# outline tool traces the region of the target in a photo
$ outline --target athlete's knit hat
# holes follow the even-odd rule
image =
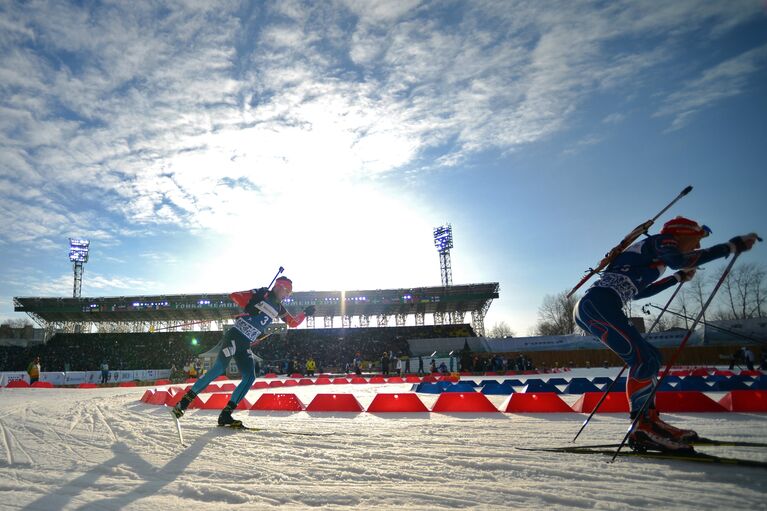
[[[281,276],[274,282],[273,288],[281,287],[286,290],[288,294],[292,293],[292,282],[288,277]]]
[[[708,236],[711,232],[711,229],[692,220],[678,215],[677,217],[665,223],[660,232],[661,234],[676,235],[690,235],[704,237]]]

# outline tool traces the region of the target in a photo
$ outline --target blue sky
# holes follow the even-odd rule
[[[264,285],[282,264],[298,290],[387,288],[439,284],[440,273],[430,229],[447,221],[454,226],[453,277],[455,283],[499,281],[502,295],[489,310],[487,325],[504,320],[520,335],[532,329],[543,296],[568,289],[633,227],[652,216],[689,183],[696,189],[669,213],[696,217],[713,228],[712,243],[751,231],[767,234],[767,15],[764,1],[587,2],[487,1],[345,1],[311,2],[7,2],[0,5],[0,284],[0,318],[13,317],[12,296],[70,296],[73,276],[67,257],[67,237],[90,238],[93,250],[85,271],[84,296],[227,291]],[[759,246],[743,260],[763,264],[767,253]]]

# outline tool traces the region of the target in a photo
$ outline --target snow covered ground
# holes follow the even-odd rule
[[[547,508],[598,509],[767,509],[767,470],[624,457],[609,465],[606,457],[521,451],[513,446],[566,445],[586,416],[579,414],[498,414],[493,415],[439,414],[347,414],[236,412],[247,424],[267,429],[258,433],[216,429],[216,410],[190,410],[182,421],[188,448],[180,447],[166,408],[138,402],[146,388],[114,388],[106,389],[0,389],[0,510],[80,510],[267,509],[273,507],[339,509]],[[767,442],[767,414],[665,414],[668,421],[712,438]],[[627,425],[625,414],[598,415],[578,441],[583,444],[619,442]],[[366,406],[376,392],[409,391],[408,385],[334,385],[331,392],[351,392]],[[767,449],[716,447],[698,450],[767,461]],[[306,404],[316,392],[330,392],[326,385],[273,390],[297,393]],[[567,373],[567,376],[615,375],[617,369]],[[326,437],[288,435],[283,431],[334,433]],[[259,393],[254,390],[247,398],[253,403]],[[427,405],[438,396],[422,396]],[[489,396],[498,405],[504,396]],[[562,396],[570,403],[578,396]]]

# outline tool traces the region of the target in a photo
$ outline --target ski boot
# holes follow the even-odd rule
[[[236,429],[246,429],[242,422],[242,421],[233,418],[231,414],[236,406],[230,401],[220,414],[218,418],[218,425],[221,426],[230,427]]]
[[[693,442],[699,438],[699,435],[693,430],[685,429],[681,429],[673,426],[660,419],[657,409],[650,409],[647,413],[648,419],[654,422],[656,427],[663,429],[671,437],[681,442],[688,443]]]
[[[197,397],[196,393],[190,390],[186,393],[178,403],[171,409],[171,413],[176,419],[180,419],[184,414],[186,409],[193,400]]]
[[[628,440],[628,444],[631,449],[638,452],[655,451],[681,453],[690,453],[694,452],[694,448],[690,445],[675,438],[669,435],[667,431],[658,426],[656,422],[645,416],[637,422],[635,429],[630,435]]]

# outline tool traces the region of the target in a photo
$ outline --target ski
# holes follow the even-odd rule
[[[179,440],[180,444],[184,447],[186,447],[187,446],[184,441],[180,422],[173,412],[173,409],[171,408],[169,413],[174,421]]]
[[[235,427],[223,425],[218,425],[219,428],[255,433],[262,432],[271,432],[280,434],[300,436],[304,436],[321,437],[332,436],[333,432],[323,433],[305,432],[281,430],[273,430],[262,428],[257,428],[245,426],[244,425]]]
[[[624,457],[635,457],[664,460],[696,462],[750,467],[767,469],[767,462],[736,458],[723,457],[699,452],[680,453],[648,451],[643,452],[633,451],[621,451],[616,455]],[[517,449],[527,451],[563,453],[615,456],[615,449],[620,444],[611,444],[611,447],[598,448],[580,447],[529,448],[521,447],[516,447]]]
[[[694,441],[688,443],[693,446],[711,446],[734,447],[742,447],[767,448],[767,443],[740,441],[734,441],[705,438],[701,437]],[[601,444],[579,445],[572,445],[560,447],[554,447],[554,449],[568,449],[572,448],[577,449],[599,449],[618,448],[620,444],[616,443],[611,444]]]

